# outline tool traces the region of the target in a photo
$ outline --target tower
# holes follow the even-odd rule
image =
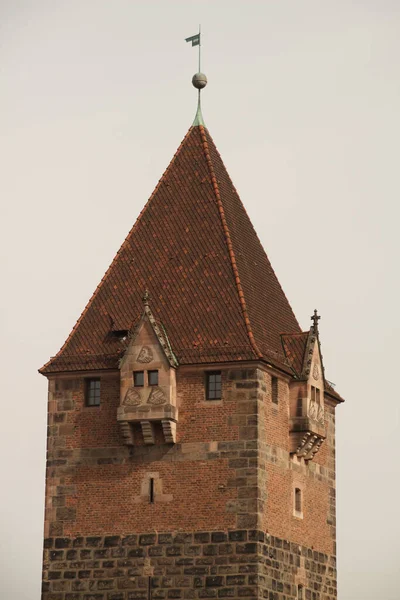
[[[270,600],[333,600],[336,596],[335,499],[335,407],[343,400],[324,375],[316,311],[309,330],[301,330],[200,114],[200,90],[207,82],[199,73],[192,79],[199,92],[199,105],[194,122],[61,350],[40,371],[49,381],[43,600],[160,600],[178,598],[266,598]]]

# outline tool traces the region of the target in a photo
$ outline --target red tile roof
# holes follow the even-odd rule
[[[284,331],[300,333],[300,328],[210,135],[202,125],[189,130],[174,157],[59,353],[40,370],[45,374],[65,371],[116,368],[127,344],[111,333],[117,330],[132,330],[143,312],[142,296],[146,288],[150,293],[150,306],[155,318],[163,324],[175,354],[181,364],[249,360],[261,357],[288,370],[279,334]]]
[[[304,360],[304,356],[306,351],[309,335],[309,331],[296,334],[282,334],[282,343],[285,355],[291,368],[297,378],[301,378],[303,374]]]

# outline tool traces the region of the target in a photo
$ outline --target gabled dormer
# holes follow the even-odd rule
[[[166,332],[161,323],[156,322],[149,305],[149,297],[147,292],[144,297],[144,311],[141,319],[135,330],[130,336],[130,342],[120,362],[120,404],[117,417],[124,440],[127,445],[135,445],[135,435],[141,430],[145,444],[154,444],[156,440],[156,429],[162,432],[164,443],[176,443],[176,426],[178,419],[178,412],[176,404],[176,382],[175,371],[178,363],[172,350]]]
[[[319,318],[315,310],[313,318],[313,324],[309,331],[298,334],[282,334],[282,342],[285,354],[294,374],[294,378],[290,385],[290,440],[291,452],[307,460],[312,459],[318,450],[326,437],[324,401],[325,385],[324,370],[319,340],[318,323]]]

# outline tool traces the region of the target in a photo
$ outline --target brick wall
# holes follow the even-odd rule
[[[84,404],[84,381],[82,377],[58,377],[49,381],[49,427],[45,524],[46,548],[44,566],[44,599],[49,600],[128,600],[145,597],[148,582],[147,568],[159,569],[151,576],[174,579],[170,586],[162,579],[153,580],[154,598],[241,597],[263,597],[271,600],[295,597],[295,587],[304,580],[307,600],[328,599],[334,596],[334,473],[334,406],[327,407],[327,438],[319,454],[307,465],[294,461],[289,454],[289,380],[279,376],[277,405],[271,400],[271,373],[255,368],[223,369],[223,397],[221,401],[206,401],[204,394],[204,373],[203,369],[184,367],[177,371],[177,401],[179,412],[176,444],[166,445],[157,433],[155,446],[144,446],[139,425],[134,437],[136,446],[130,448],[124,445],[118,429],[116,415],[120,397],[118,372],[101,374],[101,406],[88,408]],[[297,480],[304,490],[304,516],[301,521],[293,516],[293,488]],[[169,532],[169,541],[186,532],[192,541],[162,545],[156,532]],[[229,537],[242,530],[253,551],[244,551]],[[220,541],[208,555],[207,548],[218,532],[226,547]],[[149,478],[155,481],[154,503],[149,502]],[[189,567],[202,567],[204,571],[195,582],[196,573],[184,572]],[[139,554],[128,555],[129,538]],[[134,577],[131,588],[120,582]],[[242,576],[235,585],[228,575]],[[176,557],[171,553],[174,546],[180,546]],[[202,533],[207,542],[198,542]],[[94,538],[98,546],[90,546]],[[253,572],[254,563],[260,566]]]

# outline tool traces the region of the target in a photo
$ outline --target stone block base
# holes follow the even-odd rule
[[[230,530],[232,531],[146,533],[121,536],[109,535],[105,536],[67,537],[46,538],[44,548],[44,564],[42,600],[154,600],[216,598],[290,600],[297,598],[299,586],[303,587],[303,600],[333,600],[336,596],[336,577],[335,558],[255,530]]]

